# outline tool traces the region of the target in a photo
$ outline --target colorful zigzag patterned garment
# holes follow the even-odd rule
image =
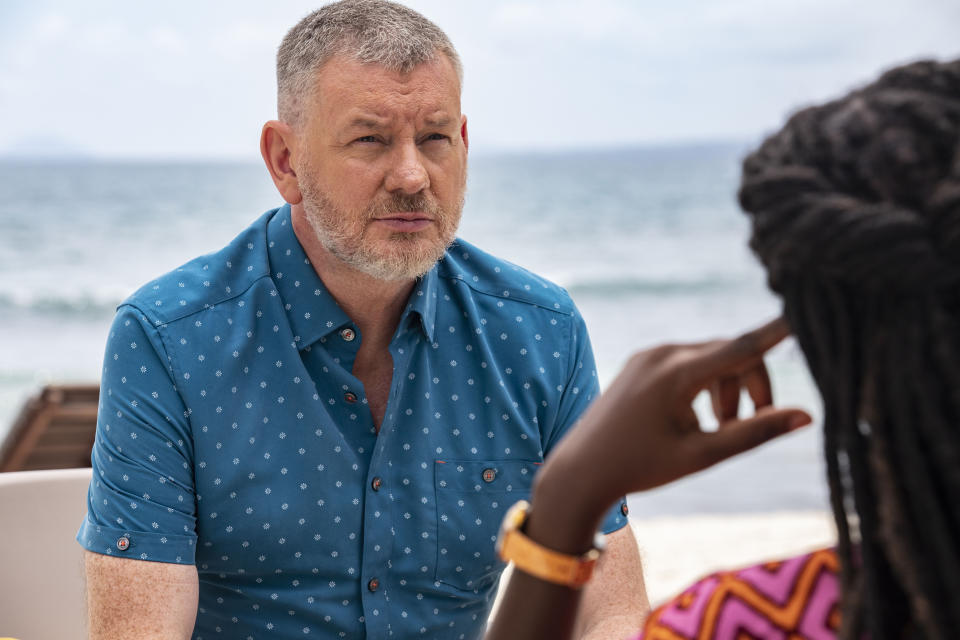
[[[744,569],[715,573],[697,582],[678,596],[658,608],[650,615],[641,634],[635,640],[835,640],[840,625],[839,600],[838,560],[833,549],[824,549],[786,560],[761,564]]]

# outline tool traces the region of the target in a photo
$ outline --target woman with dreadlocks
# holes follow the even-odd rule
[[[649,616],[641,639],[845,638],[946,640],[960,635],[960,227],[960,60],[945,63],[920,62],[896,68],[840,100],[799,112],[745,160],[739,201],[752,220],[751,246],[767,270],[769,286],[782,297],[785,317],[731,341],[660,347],[636,355],[544,465],[536,480],[532,503],[514,508],[505,520],[499,546],[517,567],[487,638],[572,638],[581,590],[598,556],[592,536],[605,510],[622,494],[653,488],[694,472],[810,422],[804,411],[774,407],[762,354],[792,331],[801,346],[824,403],[825,454],[838,538],[837,549],[707,577]],[[702,389],[710,390],[720,429],[703,433],[690,404]],[[757,408],[756,415],[738,419],[740,388],[747,388]]]

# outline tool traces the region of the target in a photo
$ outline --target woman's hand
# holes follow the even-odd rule
[[[762,355],[790,333],[786,322],[779,318],[736,339],[684,345],[660,346],[634,355],[604,395],[594,403],[576,427],[549,456],[535,483],[533,511],[553,522],[549,529],[568,527],[578,531],[582,544],[574,544],[572,539],[553,548],[582,546],[583,540],[588,542],[607,508],[623,494],[654,488],[698,471],[811,422],[810,415],[798,409],[774,408],[769,378]],[[719,425],[718,431],[703,431],[691,403],[701,390],[710,390]],[[757,410],[754,415],[741,419],[737,417],[741,388],[747,389]]]
[[[597,399],[571,433],[551,453],[535,479],[531,511],[525,527],[526,536],[548,548],[568,554],[582,554],[592,546],[593,537],[608,507],[625,494],[653,488],[703,469],[812,421],[802,410],[773,408],[769,378],[762,359],[765,352],[789,334],[787,324],[779,319],[735,339],[696,344],[659,347],[636,354],[602,397]],[[500,610],[488,631],[487,640],[506,638],[571,638],[582,592],[546,582],[519,571],[512,576]],[[720,426],[716,432],[703,432],[691,405],[694,399],[704,388],[710,391]],[[754,415],[740,420],[737,416],[741,388],[748,390],[757,410]]]

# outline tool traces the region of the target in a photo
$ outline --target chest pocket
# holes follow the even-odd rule
[[[533,478],[540,461],[464,461],[448,460],[435,462],[435,474],[438,550],[436,580],[463,590],[480,590],[494,583],[505,565],[495,554],[495,543],[500,524],[507,509],[518,500],[529,498]]]

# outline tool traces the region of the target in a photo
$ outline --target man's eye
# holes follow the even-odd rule
[[[359,138],[356,139],[355,142],[360,142],[364,143],[377,142],[376,137],[372,135],[367,135],[369,136],[363,136]]]
[[[440,133],[432,133],[426,137],[426,141],[442,140],[446,140],[449,138],[445,135]]]

